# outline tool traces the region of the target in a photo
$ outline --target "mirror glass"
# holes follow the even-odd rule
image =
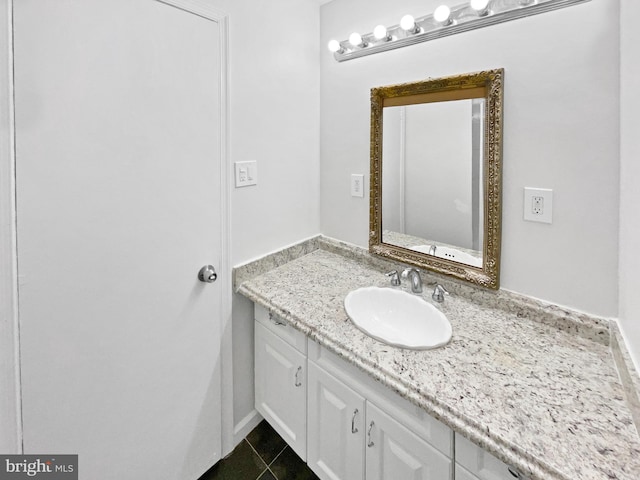
[[[372,89],[371,188],[371,225],[370,248],[372,252],[445,273],[493,288],[498,288],[501,206],[501,166],[502,70],[490,71]]]
[[[483,218],[483,193],[482,176],[484,112],[485,98],[479,98],[412,105],[387,107],[383,108],[382,217],[383,221],[382,242],[453,260],[476,267],[482,268]]]

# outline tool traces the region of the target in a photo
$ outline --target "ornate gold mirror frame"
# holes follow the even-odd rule
[[[502,159],[503,69],[493,70],[410,83],[375,88],[371,89],[371,137],[370,150],[371,160],[369,249],[371,253],[458,278],[475,284],[494,289],[499,288],[501,233]],[[384,107],[468,99],[485,98],[483,168],[484,232],[482,268],[476,267],[383,242],[382,208],[383,114]]]

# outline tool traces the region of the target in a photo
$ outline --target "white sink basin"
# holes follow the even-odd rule
[[[421,298],[403,291],[389,288],[365,287],[350,292],[345,298],[344,303],[347,314],[356,326],[372,337],[386,344],[404,348],[420,350],[436,348],[445,345],[450,341],[452,334],[452,328],[446,316],[434,306]]]
[[[435,257],[452,260],[479,268],[482,268],[482,258],[475,257],[466,252],[450,247],[438,245],[435,252]],[[432,246],[430,245],[416,245],[418,246],[409,247],[413,250],[423,253],[429,253]]]

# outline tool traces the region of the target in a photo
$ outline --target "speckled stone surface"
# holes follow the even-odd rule
[[[491,290],[480,288],[446,276],[432,272],[423,271],[422,275],[425,285],[441,283],[453,294],[467,298],[476,304],[491,308],[496,308],[512,314],[524,320],[531,320],[553,326],[563,331],[608,345],[610,340],[608,320],[568,309],[536,299],[505,290]],[[366,250],[348,243],[322,236],[318,236],[317,241],[318,247],[323,249],[360,262],[364,265],[383,271],[389,271],[393,269],[401,270],[407,266],[381,257],[369,254]]]
[[[233,282],[234,286],[240,285],[245,281],[253,278],[307,254],[319,248],[319,242],[321,237],[318,236],[301,242],[260,258],[236,267],[233,270]]]
[[[388,261],[378,262],[363,251],[321,236],[308,253],[257,275],[245,275],[236,290],[286,320],[314,340],[358,367],[502,460],[514,466],[533,479],[640,479],[640,442],[610,350],[602,341],[588,340],[581,330],[599,329],[600,321],[562,310],[541,311],[505,292],[486,298],[472,288],[448,282],[452,293],[440,307],[453,326],[453,340],[443,348],[427,351],[413,351],[391,347],[374,340],[357,329],[348,318],[343,306],[344,297],[350,291],[361,286],[389,286],[383,271],[390,266]],[[529,316],[555,318],[561,323],[567,317],[578,316],[579,331],[555,327],[544,321],[530,321]],[[430,289],[425,289],[424,299],[430,301]],[[467,287],[473,295],[459,295]],[[510,304],[505,309],[502,298]]]

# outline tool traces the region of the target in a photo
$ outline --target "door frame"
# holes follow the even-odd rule
[[[19,293],[17,255],[16,179],[14,82],[13,71],[13,0],[0,0],[0,38],[6,38],[5,47],[0,49],[0,283],[0,423],[3,433],[0,437],[0,452],[18,454],[23,452],[22,414],[21,409],[20,346],[18,297]],[[219,133],[220,143],[219,151],[221,188],[219,193],[221,222],[220,243],[222,250],[221,265],[217,266],[221,280],[221,302],[217,315],[220,319],[221,359],[221,436],[223,457],[233,449],[233,429],[232,326],[232,277],[230,243],[230,175],[228,149],[229,141],[228,73],[229,55],[228,15],[213,7],[203,0],[154,0],[216,22],[219,27],[220,91]]]
[[[0,451],[10,454],[19,454],[23,452],[22,437],[22,424],[20,386],[18,292],[16,210],[15,185],[15,141],[13,62],[13,0],[0,0],[0,38],[7,41],[0,42],[0,123],[0,423],[2,430],[0,437]]]

